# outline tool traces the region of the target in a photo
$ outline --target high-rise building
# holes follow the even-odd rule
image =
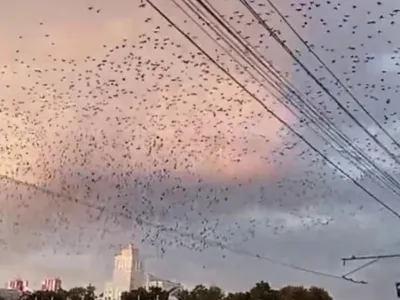
[[[13,280],[12,280],[7,283],[7,287],[8,289],[17,290],[21,292],[25,291],[27,289],[28,285],[28,281],[26,281],[19,279],[15,279]]]
[[[108,282],[105,287],[104,296],[105,300],[120,300],[122,292],[128,291],[139,288],[144,285],[145,281],[143,268],[142,263],[139,258],[139,250],[132,245],[130,245],[126,248],[121,249],[120,253],[114,257],[114,267],[112,281]]]
[[[41,290],[44,291],[57,291],[61,289],[61,285],[62,285],[61,279],[57,278],[51,278],[49,279],[45,279],[42,281]]]

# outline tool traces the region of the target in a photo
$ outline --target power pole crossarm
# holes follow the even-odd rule
[[[396,258],[400,258],[400,254],[391,254],[389,255],[381,255],[363,256],[353,256],[346,258],[342,258],[343,263],[347,262],[345,261],[362,260],[372,260],[381,259]]]

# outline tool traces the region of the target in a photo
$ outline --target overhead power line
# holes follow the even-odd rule
[[[254,99],[258,102],[273,116],[284,125],[292,132],[301,139],[316,152],[322,156],[330,164],[338,170],[355,184],[363,190],[375,200],[382,204],[382,201],[367,190],[349,175],[337,166],[314,147],[297,132],[288,124],[267,107],[259,98],[253,94],[242,84],[232,75],[226,70],[214,59],[205,51],[187,34],[169,18],[156,6],[149,0],[146,1],[173,27],[179,32],[197,48],[204,55],[212,62],[223,72],[229,77],[240,87],[246,92]],[[362,281],[356,281],[352,279],[347,277],[348,276],[356,271],[366,267],[374,262],[368,263],[361,267],[353,271],[348,273],[341,276],[341,278],[345,280],[362,284],[366,284],[368,282]],[[399,214],[389,208],[389,210],[399,218]],[[384,207],[387,208],[387,207],[384,203]]]
[[[134,218],[131,213],[125,211],[121,212],[117,212],[106,209],[106,207],[100,205],[89,201],[77,198],[65,193],[53,191],[45,186],[39,186],[35,184],[13,178],[6,175],[0,175],[0,179],[40,191],[48,195],[61,198],[66,201],[87,207],[88,208],[95,209],[101,212],[107,211],[124,218],[136,221],[140,225],[144,225],[155,229],[159,232],[172,232],[182,237],[186,237],[206,244],[212,246],[221,248],[240,255],[245,255],[257,259],[261,259],[289,268],[308,273],[320,276],[323,276],[338,279],[344,279],[340,276],[334,275],[327,273],[317,271],[278,261],[263,255],[253,254],[247,251],[234,248],[228,245],[224,245],[223,243],[211,240],[198,235],[183,233],[174,228],[168,228],[163,225],[154,223],[139,217]],[[355,283],[357,283],[356,281],[346,280]]]
[[[234,51],[243,59],[247,62],[245,57],[236,49],[234,44],[230,43],[229,44],[230,40],[225,38],[220,30],[217,30],[211,26],[213,24],[212,20],[208,19],[204,14],[201,14],[201,11],[194,6],[190,5],[191,0],[182,0],[188,7],[200,20],[214,31],[214,32],[221,38],[217,40],[208,33],[189,13],[178,4],[176,0],[172,0],[175,5],[188,17],[211,39],[223,49],[225,53],[229,56],[258,82],[263,87],[263,83],[258,80],[249,70],[249,68],[244,67],[224,46],[219,43],[221,39],[226,43],[231,46]],[[353,280],[349,276],[373,264],[379,260],[379,256],[378,258],[368,262],[345,274],[341,276],[347,280]],[[244,46],[248,54],[249,52],[249,47],[251,47],[250,43],[244,40],[245,45]],[[273,86],[273,84],[270,79],[270,77],[264,78],[269,84]],[[285,107],[289,108],[284,101],[280,101]],[[204,1],[213,8],[211,4],[206,0]],[[256,68],[257,73],[261,74],[259,70]],[[279,72],[274,73],[271,71],[272,74],[279,74]],[[367,283],[364,281],[360,281],[360,283]],[[290,111],[296,115],[291,109]],[[266,68],[270,71],[267,65]],[[281,100],[278,97],[277,100]],[[368,259],[372,257],[367,257]],[[237,35],[240,37],[240,34]],[[273,66],[270,67],[273,68]]]
[[[267,261],[273,264],[299,271],[325,277],[343,280],[353,283],[360,284],[365,284],[365,282],[344,278],[341,276],[318,271],[302,267],[292,264],[279,261],[264,255],[254,254],[242,249],[234,248],[219,241],[209,239],[197,234],[184,232],[179,231],[176,227],[167,227],[161,224],[157,224],[147,220],[143,219],[138,216],[134,218],[131,213],[125,210],[121,212],[112,211],[103,206],[85,201],[60,192],[53,191],[47,188],[38,186],[32,183],[20,180],[4,175],[0,175],[0,179],[40,191],[48,195],[63,199],[76,204],[100,211],[101,213],[106,212],[113,214],[122,218],[134,221],[139,225],[143,225],[156,230],[158,235],[160,232],[167,233],[171,233],[177,235],[182,238],[186,238],[201,243],[210,247],[217,247],[237,255],[250,257],[256,259]]]
[[[211,56],[197,43],[174,22],[165,14],[150,0],[146,0],[153,9],[157,12],[173,27],[182,35],[206,57],[221,71],[240,87],[244,91],[254,100],[259,103],[262,107],[266,111],[283,125],[291,132],[300,139],[315,152],[321,156],[326,162],[352,182],[358,187],[362,190],[374,200],[390,212],[396,217],[400,220],[400,214],[383,201],[376,196],[363,186],[339,166],[336,164],[323,153],[308,141],[303,135],[298,132],[289,124],[268,107],[262,100],[250,91],[229,72]]]
[[[322,132],[334,141],[343,150],[339,150],[333,147],[341,156],[345,153],[349,161],[359,170],[363,173],[368,170],[369,176],[376,178],[382,188],[382,183],[396,195],[400,197],[400,183],[386,171],[377,166],[373,161],[342,132],[335,125],[324,113],[319,114],[317,108],[303,97],[299,91],[284,77],[279,77],[280,72],[273,66],[271,62],[266,62],[258,52],[251,44],[238,33],[235,34],[235,30],[209,2],[208,0],[204,0],[207,4],[206,6],[202,1],[196,0],[216,21],[221,26],[245,49],[246,53],[240,50],[236,44],[211,20],[206,17],[193,3],[188,4],[194,0],[182,0],[192,12],[217,34],[223,41],[249,65],[248,67],[244,66],[212,36],[178,4],[176,0],[172,0],[175,5],[182,11],[210,38],[223,49],[225,53],[229,56],[249,74],[263,87],[270,92],[269,88],[253,74],[249,71],[249,67],[252,68],[270,85],[275,89],[292,105],[308,119]],[[300,119],[302,119],[285,101],[271,93],[272,96],[277,100],[294,115]],[[328,144],[332,144],[314,128],[310,126],[310,128]],[[300,101],[301,106],[291,100],[291,94]],[[288,96],[279,85],[279,81],[290,93]],[[360,158],[356,157],[345,148],[350,147]],[[277,79],[278,83],[271,78],[271,75]],[[367,167],[362,160],[363,158],[367,163]],[[324,129],[323,125],[327,126],[328,130]],[[262,70],[263,66],[268,72]],[[365,171],[362,167],[366,167]],[[257,60],[252,59],[253,57]]]
[[[275,41],[293,58],[306,73],[317,84],[346,114],[353,121],[380,147],[400,166],[400,162],[399,158],[390,151],[386,146],[359,121],[329,90],[307,67],[279,37],[276,33],[260,16],[252,7],[247,0],[239,0],[243,5],[257,20]],[[197,0],[199,2],[203,1]]]
[[[385,259],[400,258],[400,254],[392,254],[388,255],[379,255],[359,256],[353,256],[345,258],[341,258],[344,266],[348,261],[369,260],[369,262],[365,263],[362,265],[343,275],[344,278],[348,278],[348,276],[357,272],[372,265],[373,264],[383,259]]]
[[[347,276],[349,276],[369,266],[377,262],[378,260],[379,262],[379,258],[377,258],[364,264],[359,267],[358,267],[351,271],[346,273],[346,274],[343,275],[343,278],[350,278]]]
[[[353,256],[345,258],[342,258],[343,264],[344,264],[348,261],[363,260],[380,259],[398,258],[400,258],[400,254],[392,254],[388,255],[379,255],[361,256]]]
[[[396,146],[400,149],[400,144],[373,116],[361,103],[354,95],[350,90],[338,77],[320,57],[304,39],[300,34],[291,24],[279,9],[273,2],[272,0],[266,0],[269,4],[278,14],[284,22],[302,43],[307,49],[318,61],[328,72],[336,81],[356,103],[362,110],[374,123],[381,131],[385,133]]]

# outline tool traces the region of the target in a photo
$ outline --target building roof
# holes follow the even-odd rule
[[[147,273],[146,275],[148,276],[148,280],[151,281],[161,281],[171,283],[177,284],[177,283],[172,281],[161,278],[151,274]]]
[[[145,274],[148,276],[148,280],[151,281],[162,281],[162,279],[155,276],[151,274]]]

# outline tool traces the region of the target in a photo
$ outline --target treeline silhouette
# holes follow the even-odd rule
[[[148,290],[141,288],[121,293],[121,300],[170,300],[174,299],[183,300],[333,300],[327,291],[321,288],[315,287],[311,287],[307,288],[302,286],[287,286],[280,289],[274,289],[266,282],[261,281],[254,286],[248,291],[232,293],[227,293],[217,286],[213,286],[207,287],[203,285],[199,285],[191,290],[184,289],[180,290],[172,290],[166,291],[154,286]],[[44,291],[37,291],[24,297],[27,300],[98,300],[96,299],[113,300],[107,298],[102,294],[96,295],[94,286],[89,285],[88,287],[76,287],[69,290],[60,290],[56,292]]]
[[[273,288],[266,282],[261,281],[254,286],[249,291],[232,293],[224,293],[224,291],[218,287],[214,286],[208,287],[208,288],[202,285],[196,286],[192,291],[183,290],[177,294],[176,298],[180,300],[332,300],[332,298],[326,290],[316,287],[307,288],[300,286],[287,286],[278,290]],[[126,300],[134,300],[130,298],[125,299]]]

